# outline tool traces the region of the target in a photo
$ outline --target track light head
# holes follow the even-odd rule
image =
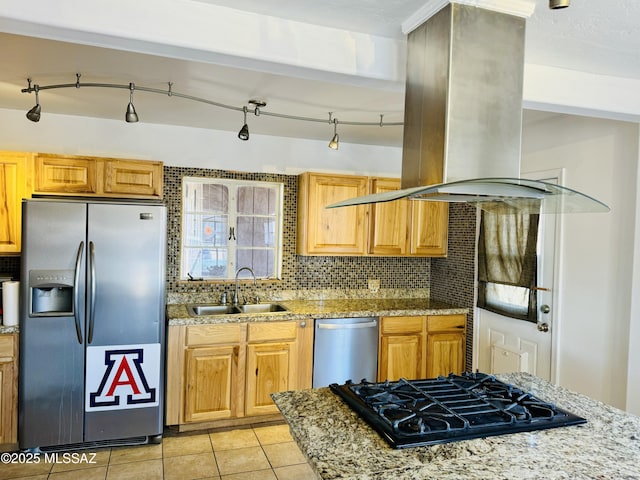
[[[245,141],[249,140],[249,129],[246,121],[247,115],[247,110],[248,112],[247,106],[243,107],[244,119],[244,123],[238,134],[238,138],[241,140]]]
[[[136,86],[132,83],[129,84],[130,94],[130,101],[127,107],[125,115],[125,121],[128,123],[135,123],[139,121],[138,115],[132,102],[132,98],[135,87]]]
[[[26,118],[33,122],[39,122],[41,115],[41,108],[40,104],[37,104],[29,110],[26,115]]]
[[[41,107],[39,103],[39,86],[34,84],[34,89],[36,97],[36,105],[29,110],[26,115],[26,118],[33,122],[39,122],[41,115]]]
[[[565,8],[570,6],[570,0],[549,0],[549,8],[552,9],[560,9]]]
[[[333,119],[334,127],[334,134],[331,140],[328,145],[329,148],[336,150],[338,150],[339,144],[339,136],[337,132],[337,119]]]

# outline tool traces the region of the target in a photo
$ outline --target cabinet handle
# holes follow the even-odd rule
[[[306,321],[301,321],[299,325],[301,328],[305,328],[306,326]]]

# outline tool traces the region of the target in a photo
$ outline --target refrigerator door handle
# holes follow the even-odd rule
[[[77,256],[75,264],[74,285],[74,313],[75,327],[78,341],[81,345],[83,343],[80,319],[79,290],[80,270],[83,251],[84,249],[84,241],[81,241],[78,248]]]
[[[95,294],[96,290],[95,279],[95,266],[94,243],[90,240],[89,245],[89,293],[88,298],[89,302],[88,309],[89,320],[88,325],[88,336],[87,343],[92,344],[94,326],[95,306]]]

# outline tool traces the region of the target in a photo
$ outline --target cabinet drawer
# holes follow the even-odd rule
[[[0,360],[7,360],[12,358],[15,356],[14,343],[14,335],[0,335]]]
[[[246,324],[242,323],[234,323],[232,324],[200,325],[187,327],[185,342],[186,346],[207,345],[222,344],[241,343]]]
[[[392,334],[396,334],[417,333],[422,332],[425,316],[404,316],[402,317],[383,317],[381,324],[381,334],[385,335]]]
[[[427,323],[427,328],[428,332],[448,330],[460,330],[465,328],[466,320],[466,315],[460,314],[462,315],[446,315],[428,316]]]
[[[248,324],[248,342],[253,343],[278,340],[279,341],[288,340],[295,341],[297,334],[297,322],[264,322],[262,323],[252,323]]]

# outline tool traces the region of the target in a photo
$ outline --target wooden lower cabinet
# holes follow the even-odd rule
[[[273,414],[278,412],[269,395],[274,392],[311,387],[313,343],[313,328],[304,322],[287,321],[281,322],[240,323],[212,325],[174,326],[168,327],[167,363],[166,425],[175,425]]]
[[[381,317],[379,343],[378,381],[388,380],[393,381],[403,378],[410,379],[431,378],[452,373],[461,373],[465,367],[465,333],[466,315],[432,315],[434,316]]]
[[[185,408],[184,416],[186,422],[194,422],[216,420],[223,418],[230,418],[237,415],[238,405],[237,405],[239,381],[238,374],[238,354],[239,346],[220,346],[218,347],[207,347],[187,348],[185,352],[186,374]]]
[[[0,335],[0,451],[8,451],[17,449],[18,393],[17,383],[18,371],[17,359],[18,345],[18,336],[15,334]]]
[[[436,315],[427,317],[427,356],[426,369],[427,377],[431,378],[452,373],[458,374],[464,371],[465,363],[466,315]]]
[[[271,400],[270,394],[276,392],[290,390],[295,381],[291,374],[295,371],[295,364],[294,343],[275,343],[271,344],[248,345],[247,350],[246,402],[245,415],[257,415],[277,412],[277,408]]]

